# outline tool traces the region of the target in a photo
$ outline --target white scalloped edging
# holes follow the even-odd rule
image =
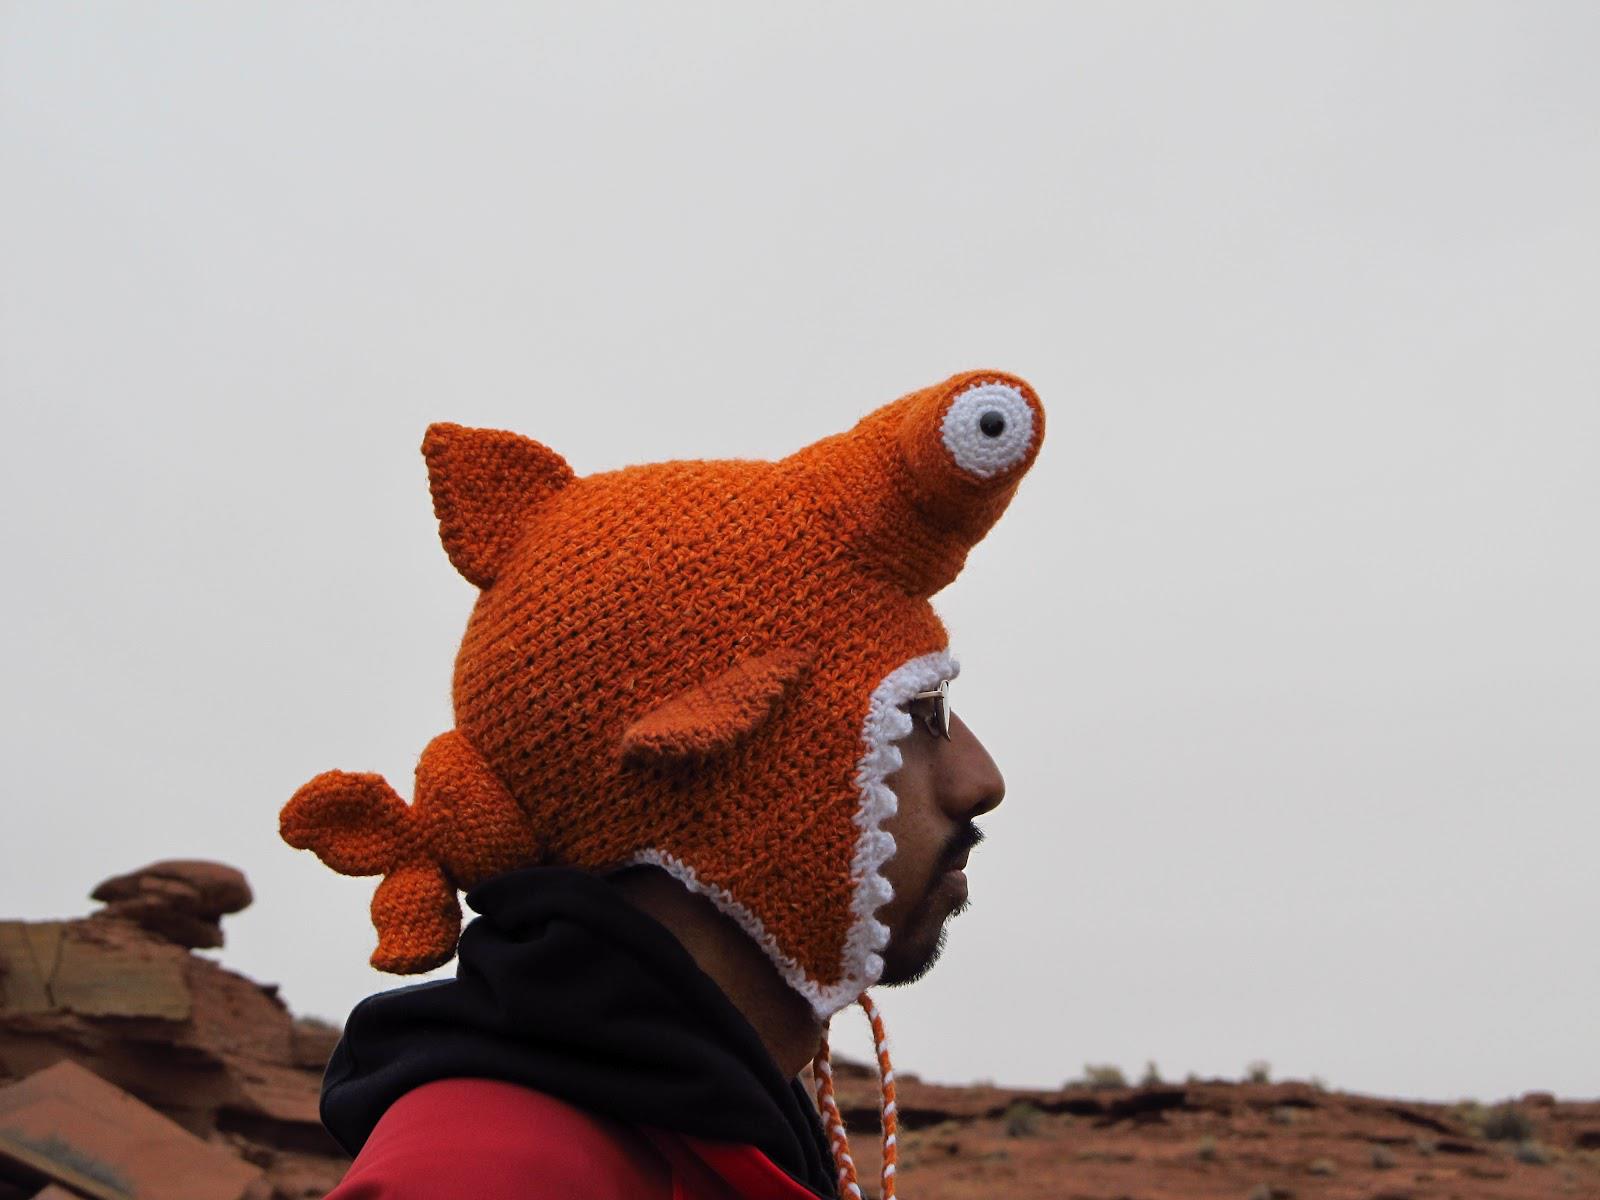
[[[895,852],[894,837],[881,826],[897,810],[897,797],[885,781],[903,764],[896,742],[913,731],[913,718],[900,708],[917,692],[935,689],[942,680],[956,678],[960,664],[945,650],[908,660],[885,677],[873,691],[861,734],[864,750],[853,777],[860,797],[852,820],[859,830],[852,861],[852,920],[844,948],[840,981],[826,986],[809,977],[798,963],[782,949],[757,916],[724,888],[701,881],[689,865],[662,850],[648,849],[631,856],[624,865],[652,865],[666,871],[693,892],[707,897],[762,947],[787,983],[807,999],[819,1017],[825,1020],[848,1005],[880,979],[884,966],[881,954],[889,939],[889,929],[875,917],[878,910],[893,898],[893,889],[880,870]]]

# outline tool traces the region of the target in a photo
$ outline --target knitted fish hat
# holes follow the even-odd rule
[[[344,874],[381,876],[370,910],[379,938],[372,965],[398,974],[429,970],[453,956],[461,922],[457,891],[518,867],[548,863],[601,871],[637,863],[660,866],[740,924],[823,1019],[855,1000],[880,977],[889,930],[875,917],[892,892],[880,869],[896,849],[883,825],[897,803],[886,780],[902,762],[895,742],[913,729],[905,702],[956,674],[945,631],[927,599],[949,582],[1006,506],[1041,445],[1045,414],[1031,387],[1009,374],[968,372],[884,405],[853,427],[777,461],[673,461],[578,477],[556,452],[516,433],[433,424],[422,443],[443,545],[455,568],[481,590],[454,665],[454,727],[423,750],[409,806],[378,774],[329,771],[304,784],[280,812],[281,836]]]

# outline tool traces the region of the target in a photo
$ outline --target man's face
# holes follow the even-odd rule
[[[927,972],[942,952],[947,919],[967,906],[967,880],[963,871],[968,851],[983,838],[972,819],[997,807],[1004,795],[1004,782],[997,766],[975,734],[952,713],[949,741],[930,731],[922,719],[925,701],[914,701],[909,710],[915,719],[912,732],[897,743],[904,763],[886,781],[898,798],[897,812],[882,827],[895,837],[896,851],[882,869],[894,890],[894,899],[877,914],[890,930],[890,943],[883,953],[885,968],[881,983],[891,985],[913,982]]]

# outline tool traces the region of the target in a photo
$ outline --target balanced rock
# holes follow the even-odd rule
[[[253,896],[243,873],[224,864],[200,860],[166,860],[101,882],[90,895],[107,906],[94,915],[128,920],[169,941],[188,948],[214,948],[223,945],[224,938],[219,923],[222,916],[240,911],[250,904]]]

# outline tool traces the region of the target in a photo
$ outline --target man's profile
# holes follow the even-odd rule
[[[674,461],[579,477],[553,450],[517,434],[435,424],[423,444],[442,541],[452,563],[480,592],[454,665],[455,725],[423,750],[409,805],[378,775],[330,770],[303,785],[281,811],[281,835],[345,874],[376,876],[374,966],[401,974],[430,970],[458,956],[457,977],[370,996],[353,1011],[323,1084],[323,1122],[356,1160],[334,1197],[822,1197],[860,1195],[829,1082],[826,1027],[833,1014],[860,1000],[883,1035],[868,988],[917,980],[939,956],[947,920],[966,904],[965,857],[981,837],[973,820],[1002,802],[999,769],[948,703],[957,666],[928,598],[948,583],[1009,502],[1043,439],[1044,411],[1027,383],[999,372],[968,372],[886,404],[849,429],[777,461]],[[894,1194],[892,1074],[884,1056],[885,1194]],[[458,888],[479,917],[462,930]],[[813,1064],[817,1104],[799,1077]]]

